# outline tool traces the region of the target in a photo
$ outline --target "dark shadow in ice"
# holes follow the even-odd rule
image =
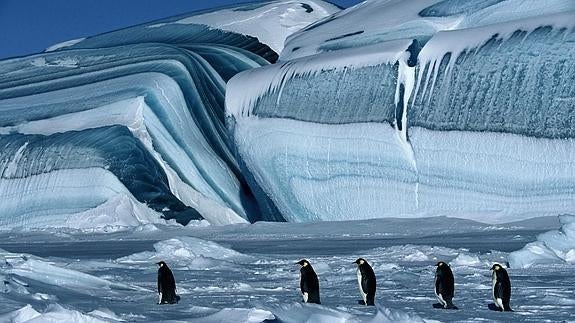
[[[464,14],[470,14],[476,12],[480,10],[504,1],[506,0],[476,0],[472,1],[464,0],[445,0],[440,2],[426,8],[419,12],[419,16],[424,17],[441,17]]]

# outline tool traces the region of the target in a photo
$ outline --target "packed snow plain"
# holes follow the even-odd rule
[[[573,216],[559,218],[543,218],[498,225],[489,225],[467,220],[445,217],[414,219],[383,219],[343,222],[303,223],[278,223],[264,222],[223,226],[206,225],[205,221],[191,223],[185,227],[172,223],[143,225],[138,227],[109,227],[91,231],[57,229],[35,230],[11,230],[0,233],[1,322],[120,322],[127,321],[208,322],[429,322],[447,321],[468,322],[558,322],[575,320],[575,276]],[[508,269],[512,283],[512,312],[497,312],[487,309],[491,300],[491,278],[489,269],[494,262],[510,265]],[[437,302],[433,290],[436,261],[447,261],[454,272],[456,287],[454,302],[460,310],[433,309],[431,305]],[[371,263],[378,278],[376,307],[360,306],[354,260],[361,256]],[[319,276],[322,304],[302,304],[299,289],[299,266],[295,263],[302,258],[309,259]],[[157,305],[156,282],[157,269],[155,262],[165,260],[173,270],[181,300],[177,305]]]

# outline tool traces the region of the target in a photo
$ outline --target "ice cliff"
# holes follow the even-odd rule
[[[446,215],[488,222],[505,222],[539,216],[575,212],[575,118],[575,2],[563,0],[541,1],[496,0],[484,1],[441,0],[409,1],[367,1],[317,22],[290,36],[276,64],[242,72],[229,81],[226,96],[226,111],[237,150],[256,181],[287,221],[306,221]]]

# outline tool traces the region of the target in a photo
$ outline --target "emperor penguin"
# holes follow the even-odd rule
[[[496,305],[500,311],[513,311],[510,307],[511,287],[510,279],[506,270],[499,264],[495,263],[491,268],[492,274],[492,293],[493,299]]]
[[[164,261],[161,261],[156,264],[159,266],[158,271],[158,277],[157,281],[158,291],[159,297],[158,304],[173,304],[178,302],[179,298],[176,294],[176,286],[174,277],[171,270]]]
[[[307,259],[302,259],[297,264],[301,265],[300,272],[300,287],[304,303],[312,303],[321,304],[320,301],[319,283],[318,278],[313,268]]]
[[[359,258],[353,263],[357,264],[357,275],[360,294],[363,300],[363,304],[366,305],[375,306],[374,301],[376,289],[376,277],[372,268],[365,259]]]
[[[454,277],[449,265],[441,261],[436,264],[435,283],[435,294],[440,303],[443,308],[448,309],[457,309],[457,307],[453,305],[452,300],[454,296]]]

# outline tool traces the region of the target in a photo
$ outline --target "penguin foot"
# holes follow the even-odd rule
[[[432,307],[436,309],[445,309],[454,310],[458,310],[458,307],[452,304],[445,307],[443,304],[439,303],[436,303],[432,304]]]
[[[439,303],[436,303],[432,304],[432,307],[436,309],[442,309],[444,308],[443,304]]]
[[[489,309],[493,311],[497,311],[501,312],[502,310],[494,303],[489,303],[488,306]]]
[[[456,310],[458,309],[457,306],[454,305],[451,300],[449,300],[444,307],[446,309]]]
[[[366,305],[366,304],[364,300],[359,300],[357,301],[359,305]]]

